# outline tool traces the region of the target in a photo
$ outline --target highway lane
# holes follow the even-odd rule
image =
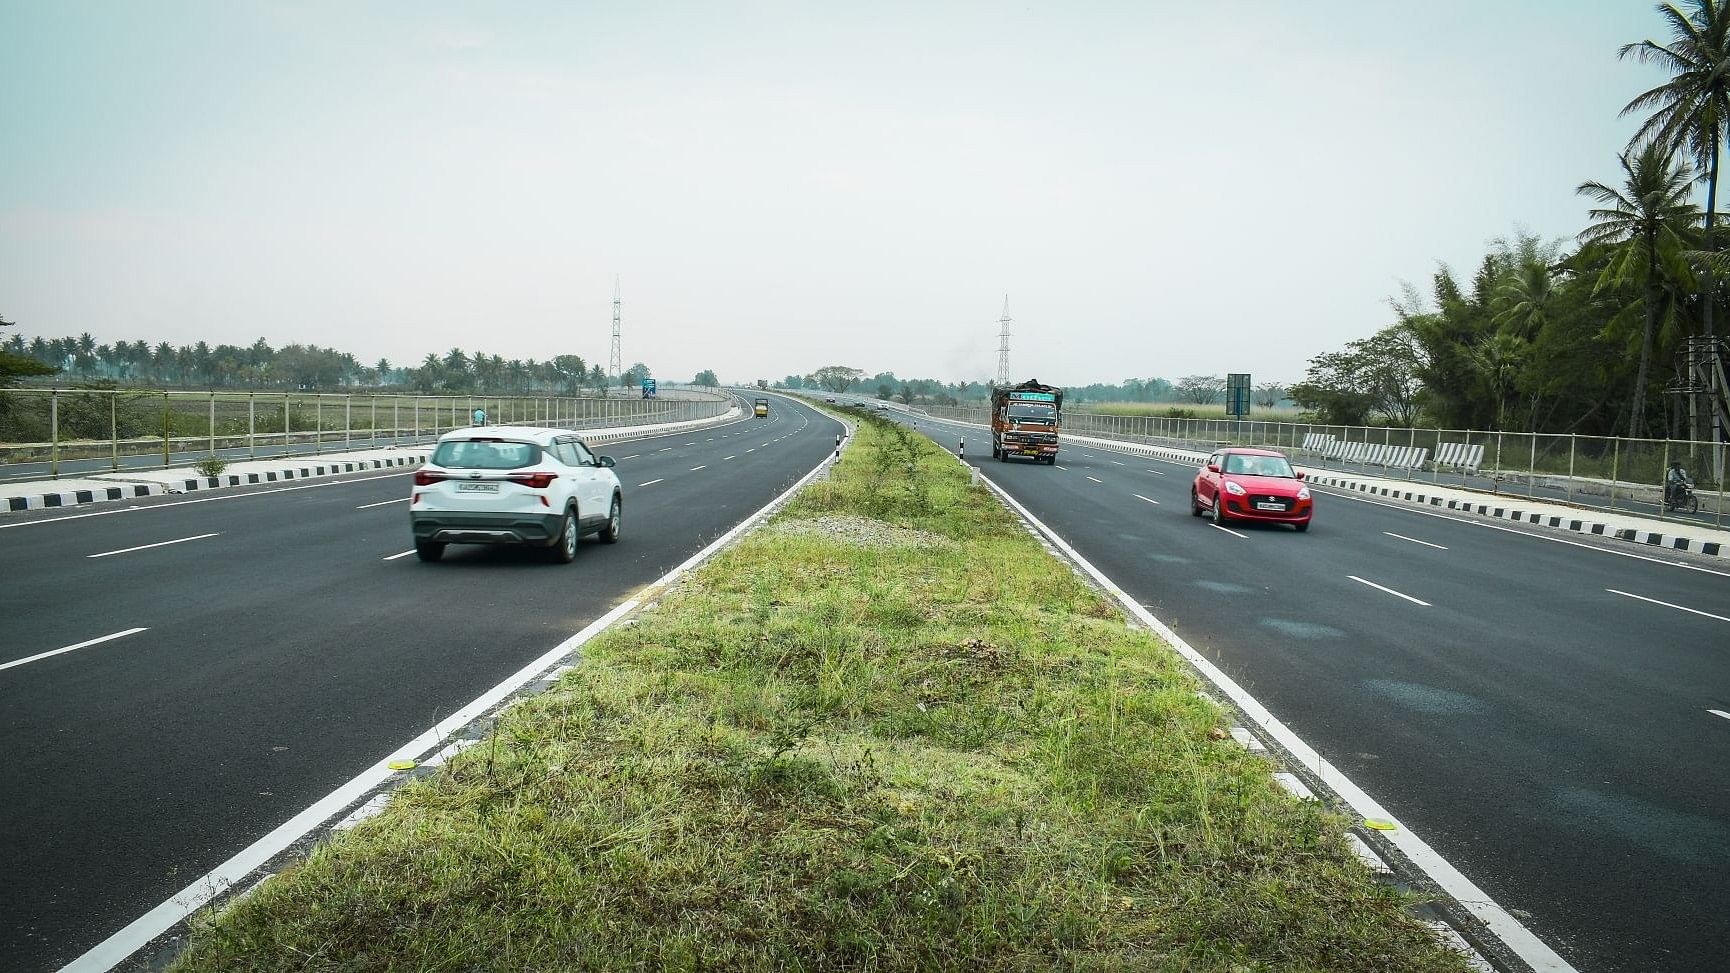
[[[1502,904],[1529,916],[1532,929],[1582,970],[1713,969],[1730,950],[1730,897],[1721,881],[1730,856],[1730,722],[1712,713],[1730,708],[1730,573],[1670,552],[1646,551],[1321,491],[1312,531],[1233,525],[1229,533],[1187,514],[1191,467],[1066,444],[1057,468],[985,461],[982,470],[1235,679]],[[951,449],[965,435],[972,456],[990,453],[984,430],[918,418],[920,427]]]
[[[54,970],[583,626],[766,503],[832,451],[839,424],[802,407],[778,404],[771,418],[599,447],[616,458],[626,500],[623,541],[614,546],[587,540],[574,564],[554,564],[530,550],[454,546],[438,565],[412,557],[406,509],[410,473],[358,475],[289,489],[238,489],[196,498],[148,498],[122,511],[0,516],[0,576],[6,579],[0,667],[0,744],[11,757],[0,768],[0,970]],[[41,653],[135,628],[143,631],[33,661]]]

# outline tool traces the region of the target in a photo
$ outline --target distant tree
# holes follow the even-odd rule
[[[1211,404],[1219,401],[1225,390],[1225,382],[1218,375],[1191,375],[1180,379],[1176,387],[1176,392],[1186,401],[1198,404]]]
[[[1285,397],[1285,388],[1279,382],[1262,382],[1254,387],[1254,403],[1267,409],[1275,407],[1281,399]]]
[[[0,387],[9,387],[18,378],[55,374],[59,369],[22,353],[22,342],[18,335],[13,335],[8,340],[6,350],[0,350]],[[15,327],[15,322],[7,321],[0,315],[0,327]]]
[[[821,368],[811,374],[816,383],[828,390],[836,392],[846,392],[849,388],[863,380],[865,376],[861,369],[834,365]]]
[[[714,371],[706,369],[698,372],[694,378],[693,384],[706,387],[718,387],[720,383]]]
[[[880,383],[877,387],[876,397],[881,400],[889,400],[892,394],[892,387],[887,383]]]
[[[787,389],[802,389],[805,384],[804,377],[796,374],[786,376],[780,384]]]
[[[567,395],[575,395],[585,381],[589,365],[579,356],[566,354],[555,356],[551,362],[552,368],[556,375],[560,392]],[[505,365],[505,375],[519,377],[512,380],[518,382],[526,367],[521,361],[514,361]]]
[[[640,362],[636,362],[621,375],[621,385],[625,387],[633,387],[640,386],[644,378],[650,377],[651,373],[649,367]]]

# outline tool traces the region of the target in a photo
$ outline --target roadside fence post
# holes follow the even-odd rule
[[[1494,475],[1492,479],[1494,492],[1499,493],[1499,487],[1501,476],[1502,431],[1498,429],[1496,435],[1496,456],[1494,464]]]
[[[110,393],[111,414],[111,468],[118,472],[118,437],[117,414],[117,404],[118,392]]]
[[[1535,496],[1535,482],[1537,474],[1536,463],[1538,433],[1534,432],[1530,434],[1532,443],[1530,466],[1528,476],[1528,498]]]
[[[417,395],[414,402],[414,426],[412,442],[418,444],[420,440],[420,407],[421,409],[420,397]]]
[[[215,410],[216,396],[214,390],[210,390],[208,400],[208,430],[209,452],[213,457],[216,453]]]
[[[51,478],[58,478],[59,441],[58,430],[58,388],[50,389],[50,415],[51,437],[50,470]]]
[[[1570,442],[1569,465],[1567,493],[1567,502],[1572,503],[1573,488],[1576,466],[1577,434],[1570,433]]]
[[[963,462],[965,462],[965,442],[964,438],[958,441],[957,458]]]
[[[1667,480],[1669,467],[1670,441],[1668,437],[1664,442],[1663,456],[1661,468],[1661,490],[1659,508],[1659,517],[1660,521],[1664,520],[1668,505],[1667,500],[1668,484]]]
[[[292,454],[290,435],[291,419],[291,408],[290,393],[285,391],[283,405],[284,431],[284,457]]]
[[[1609,509],[1614,510],[1619,471],[1619,438],[1612,438],[1612,472],[1610,484]]]
[[[322,434],[323,430],[322,419],[322,394],[315,393],[314,454],[322,453]]]
[[[392,431],[391,442],[393,447],[397,445],[400,432],[399,409],[400,411],[400,398],[392,396]]]
[[[256,393],[248,393],[248,454],[250,459],[256,457]]]
[[[352,393],[344,392],[345,451],[352,450]]]
[[[170,449],[171,436],[173,431],[169,392],[163,391],[163,421],[162,425],[163,447],[163,467],[167,468],[171,464]]]

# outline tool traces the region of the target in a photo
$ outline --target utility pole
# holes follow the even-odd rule
[[[621,333],[621,307],[619,277],[615,274],[615,291],[613,300],[612,331],[608,371],[609,385],[618,385],[622,372]]]
[[[997,387],[1007,387],[1010,383],[1009,356],[1009,341],[1010,333],[1009,326],[1012,320],[1008,313],[1008,299],[1006,293],[1002,314],[999,320],[1001,328],[999,354],[996,383]]]

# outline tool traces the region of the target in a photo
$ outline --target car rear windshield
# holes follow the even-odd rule
[[[1010,405],[1008,409],[1008,416],[1013,419],[1036,419],[1048,421],[1052,420],[1054,415],[1054,409],[1048,406],[1038,405]]]
[[[535,464],[540,458],[540,446],[530,443],[485,439],[452,440],[439,443],[431,459],[432,464],[448,468],[481,469],[515,469]]]
[[[1291,478],[1295,475],[1289,463],[1284,457],[1235,454],[1228,454],[1225,458],[1224,470],[1228,473],[1248,475]]]

